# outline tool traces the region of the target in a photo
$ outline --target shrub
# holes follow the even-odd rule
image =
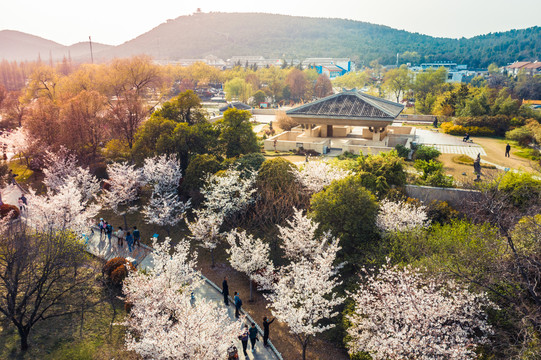
[[[512,201],[515,206],[526,206],[531,203],[535,203],[541,199],[541,180],[536,179],[532,174],[526,173],[517,173],[509,171],[499,179],[498,190],[502,191],[509,195]]]
[[[442,187],[447,188],[454,187],[454,181],[453,177],[449,175],[445,175],[443,171],[442,170],[434,172],[428,175],[423,185],[437,187]]]
[[[132,263],[128,262],[126,258],[120,257],[115,257],[107,262],[102,269],[102,273],[107,276],[108,279],[115,285],[121,285],[123,281],[128,275],[128,267],[131,272],[136,270]]]
[[[419,145],[416,150],[413,156],[414,161],[415,160],[423,160],[427,161],[434,160],[441,155],[441,152],[435,148],[430,146],[420,145]]]
[[[403,159],[399,157],[396,151],[389,151],[391,152],[376,154],[378,155],[361,156],[357,159],[359,164],[357,168],[358,173],[364,187],[381,197],[383,197],[392,186],[403,186],[406,182],[406,174],[404,168],[404,163]]]
[[[398,155],[399,156],[403,158],[407,158],[409,154],[410,150],[411,149],[406,148],[405,146],[401,144],[397,144],[395,147],[396,150]]]
[[[492,116],[484,116],[466,117],[461,117],[455,118],[454,123],[455,125],[459,125],[471,130],[470,134],[474,135],[473,134],[474,129],[486,129],[483,131],[489,131],[492,133],[488,135],[494,134],[498,136],[504,136],[506,131],[508,131],[511,124],[511,118],[507,116],[502,115]],[[484,135],[478,132],[477,136],[482,136]]]
[[[451,122],[446,122],[441,125],[443,132],[448,134],[455,135],[459,135],[461,136],[467,133],[472,136],[491,136],[495,135],[495,131],[487,127],[481,127],[473,126],[465,127],[461,125],[455,125]]]
[[[432,223],[436,223],[443,224],[450,223],[451,221],[460,217],[460,213],[454,209],[445,201],[433,200],[426,208],[427,214]]]
[[[285,131],[289,131],[294,127],[298,126],[299,124],[294,120],[290,117],[286,115],[286,113],[282,111],[278,111],[276,114],[276,120],[277,124],[281,129]]]
[[[443,163],[437,161],[431,160],[427,161],[423,160],[416,160],[414,164],[415,169],[422,172],[421,178],[424,180],[430,175],[437,172],[443,171]]]
[[[20,214],[20,211],[18,207],[14,205],[3,203],[5,204],[0,205],[0,218],[4,218],[9,215],[11,219],[15,219],[19,218]]]
[[[528,146],[532,141],[533,143],[534,137],[532,132],[528,127],[524,126],[522,127],[516,128],[507,132],[506,131],[505,137],[509,140],[516,141],[522,146]]]

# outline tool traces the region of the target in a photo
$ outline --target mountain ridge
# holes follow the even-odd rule
[[[452,39],[399,30],[388,26],[346,19],[301,17],[297,16],[260,13],[228,13],[214,12],[180,16],[174,19],[170,19],[137,37],[117,46],[94,47],[94,59],[104,61],[117,57],[125,57],[144,53],[160,60],[176,60],[186,58],[202,58],[211,54],[226,59],[236,55],[259,55],[269,58],[301,59],[308,57],[350,57],[361,65],[377,59],[382,64],[395,64],[397,53],[416,52],[420,55],[419,61],[453,61],[467,64],[471,67],[485,67],[493,61],[501,65],[518,60],[536,60],[539,56],[541,45],[541,27],[536,26],[531,28],[484,34],[469,38]],[[81,61],[72,53],[72,59]],[[3,41],[0,36],[0,50]]]

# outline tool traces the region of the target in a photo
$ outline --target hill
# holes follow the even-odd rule
[[[459,39],[440,38],[394,29],[390,27],[352,20],[315,18],[255,13],[203,13],[180,17],[171,20],[134,39],[100,54],[104,58],[128,56],[144,52],[159,59],[200,58],[211,54],[226,59],[236,55],[261,55],[267,58],[349,57],[366,64],[376,59],[383,64],[392,64],[396,62],[396,54],[417,51],[421,56],[420,61],[439,61],[448,60],[467,64],[471,67],[487,67],[492,61],[502,65],[517,60],[534,60],[538,57],[541,46],[541,28],[537,27]]]
[[[201,58],[211,54],[226,59],[236,55],[261,55],[267,58],[348,57],[356,60],[361,65],[377,59],[381,64],[395,64],[397,53],[416,52],[420,55],[419,62],[440,61],[453,61],[467,64],[471,67],[486,67],[493,62],[502,65],[518,60],[534,60],[539,57],[541,46],[541,27],[487,34],[467,39],[438,38],[391,28],[391,27],[344,19],[315,18],[256,13],[199,13],[170,20],[126,43],[113,47],[95,45],[93,58],[103,60],[145,53],[157,59],[175,60],[185,58]],[[0,35],[0,58],[17,56],[17,60],[29,54],[35,59],[40,52],[42,59],[47,59],[50,47],[62,45],[29,35],[32,41],[22,37],[17,47],[2,31]],[[88,49],[81,45],[81,53],[70,50],[73,60],[88,61]],[[67,54],[66,46],[59,50],[52,48],[53,54]],[[3,45],[7,40],[9,50]]]
[[[5,59],[9,61],[37,60],[39,56],[44,61],[48,61],[51,56],[54,61],[62,60],[64,56],[68,57],[70,56],[74,59],[79,59],[83,61],[90,61],[89,42],[79,43],[69,46],[62,45],[53,41],[36,36],[17,31],[9,30],[2,30],[0,33],[0,59]],[[98,52],[109,48],[112,46],[97,43],[93,43],[93,51]]]

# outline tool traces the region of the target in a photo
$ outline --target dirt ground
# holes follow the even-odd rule
[[[479,137],[474,139],[474,142],[482,146],[488,155],[482,158],[486,160],[501,166],[529,172],[535,171],[535,162],[518,156],[514,155],[514,149],[512,146],[510,153],[510,157],[505,157],[505,148],[507,143],[504,139],[486,138]]]
[[[473,172],[473,165],[459,164],[453,160],[459,156],[456,154],[441,154],[438,158],[444,165],[444,170],[447,175],[452,175],[456,182],[458,186],[466,185],[472,183],[476,176]],[[482,174],[481,179],[490,179],[494,178],[503,171],[496,169],[490,169],[482,166],[481,172]]]

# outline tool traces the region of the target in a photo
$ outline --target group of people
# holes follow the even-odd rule
[[[133,228],[133,232],[128,231],[126,232],[122,227],[118,227],[117,232],[116,230],[117,244],[120,249],[124,246],[124,241],[127,243],[130,254],[135,246],[135,245],[140,246],[140,232],[135,225]],[[111,244],[111,239],[113,232],[113,228],[111,224],[110,224],[102,218],[101,218],[98,226],[100,230],[100,241],[103,236],[107,236],[110,246]]]
[[[251,351],[254,352],[256,343],[259,339],[258,338],[258,331],[255,323],[252,322],[250,328],[247,323],[244,326],[241,333],[238,338],[241,340],[243,349],[244,356],[247,357],[248,340],[251,344]],[[270,329],[270,325],[275,319],[269,320],[266,316],[263,319],[263,344],[266,348],[268,346],[268,342]],[[240,313],[242,306],[242,301],[239,293],[235,291],[233,301],[234,301],[233,305],[235,306],[235,317],[238,318],[240,317]],[[224,297],[224,302],[226,306],[229,306],[229,288],[226,276],[222,283],[222,293]]]

